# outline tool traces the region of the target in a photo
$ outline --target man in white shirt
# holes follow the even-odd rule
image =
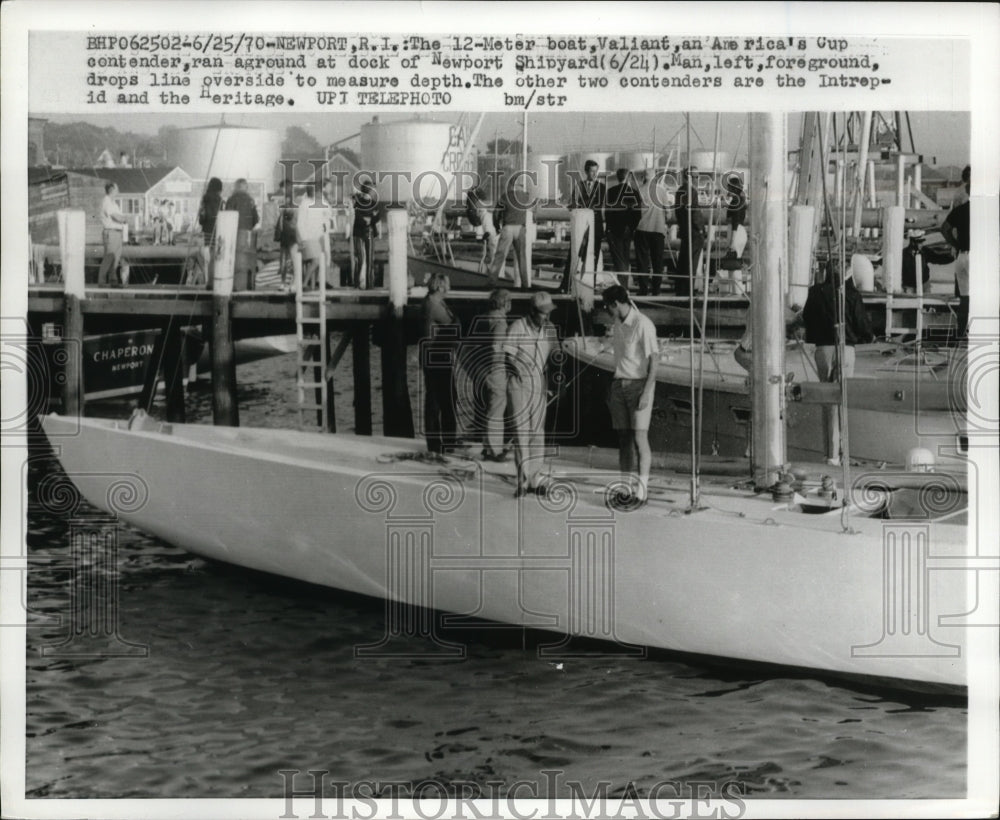
[[[642,202],[642,213],[634,238],[638,263],[639,274],[637,278],[639,295],[659,295],[663,283],[665,242],[668,233],[665,208],[667,203],[667,191],[661,183],[662,177],[655,175],[640,190]]]
[[[314,201],[314,188],[311,184],[306,186],[297,208],[296,225],[297,241],[302,257],[302,290],[310,290],[318,287],[318,273],[322,248],[322,239],[329,222],[329,209]]]
[[[98,280],[98,285],[121,284],[117,271],[122,256],[123,238],[123,232],[127,224],[127,218],[121,212],[114,198],[118,191],[117,185],[109,181],[105,186],[106,195],[103,199],[100,212],[103,232],[104,255],[99,269]],[[115,272],[113,282],[109,281],[111,272]]]
[[[556,346],[556,330],[547,317],[555,307],[549,293],[538,291],[533,294],[529,315],[515,320],[508,329],[504,349],[508,363],[508,405],[515,431],[514,449],[517,472],[517,489],[514,497],[519,498],[528,493],[545,494],[545,488],[541,481],[545,455],[545,420],[547,405],[547,389],[546,368],[549,357]]]
[[[641,504],[646,502],[651,461],[651,452],[648,437],[659,357],[659,347],[653,323],[632,304],[624,287],[616,284],[603,292],[604,307],[616,318],[611,332],[616,371],[607,397],[613,425],[619,437],[619,464],[623,479],[631,488],[635,500]],[[636,461],[638,461],[638,486],[633,485]]]

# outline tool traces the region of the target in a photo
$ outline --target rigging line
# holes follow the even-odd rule
[[[686,212],[687,266],[686,275],[688,279],[689,336],[693,341],[695,318],[692,235],[692,182],[690,173],[685,174],[686,196],[685,206]],[[696,441],[694,418],[692,416],[691,447],[690,502],[692,511],[698,507],[698,475]],[[696,407],[696,395],[694,365],[694,357],[689,356],[689,377],[690,381],[689,394],[693,413]],[[685,112],[687,159],[687,171],[690,171],[690,137],[691,133],[690,114]]]
[[[840,417],[839,427],[843,489],[846,497],[850,484],[850,469],[847,394],[847,386],[844,368],[846,353],[846,283],[847,279],[846,260],[846,205],[847,197],[842,195],[841,210],[841,241],[839,245],[840,283],[837,293],[839,298],[837,347],[838,359],[838,375],[840,383],[840,406],[838,410]],[[849,527],[849,506],[846,502],[841,509],[841,521],[842,527],[846,532]]]
[[[709,201],[710,208],[708,241],[702,255],[704,269],[701,324],[698,390],[698,402],[696,407],[697,419],[697,451],[700,455],[702,450],[704,409],[703,403],[705,340],[705,329],[707,322],[709,279],[713,241],[715,213],[714,203],[721,114],[716,113],[715,144],[713,152],[712,175],[712,192]],[[700,463],[696,470],[700,475]]]

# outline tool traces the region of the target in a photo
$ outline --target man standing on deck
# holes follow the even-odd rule
[[[959,299],[959,307],[957,313],[957,337],[962,338],[966,337],[969,309],[969,259],[970,237],[970,192],[971,166],[966,166],[962,173],[965,195],[964,201],[954,207],[941,225],[941,232],[945,240],[954,248],[956,255],[954,266],[955,294]]]
[[[626,169],[617,169],[616,175],[619,184],[608,190],[606,214],[608,240],[614,272],[626,274],[622,279],[626,289],[631,289],[631,278],[628,274],[631,266],[631,247],[633,238],[641,218],[642,202],[632,173]]]
[[[844,307],[845,325],[841,327],[838,318],[838,307],[840,280],[839,272],[831,260],[825,282],[810,287],[802,316],[807,341],[815,345],[815,360],[820,381],[837,382],[854,375],[855,344],[873,342],[874,336],[862,298],[854,284],[852,272],[848,271],[844,287]],[[824,426],[828,434],[827,445],[827,463],[837,467],[841,462],[839,406],[824,405]],[[838,335],[843,332],[844,358],[841,363],[838,351]]]
[[[234,184],[234,190],[224,206],[224,210],[238,212],[236,255],[235,282],[241,284],[252,291],[256,270],[256,250],[252,232],[260,221],[255,202],[248,192],[248,184],[246,179],[240,178]]]
[[[592,159],[586,161],[584,165],[584,178],[576,180],[571,191],[569,206],[570,211],[579,208],[592,210],[594,214],[594,265],[597,270],[601,252],[601,247],[604,239],[605,211],[608,195],[605,184],[598,180],[599,164]]]
[[[477,392],[485,401],[485,436],[484,459],[502,463],[509,458],[504,448],[505,420],[508,398],[507,392],[506,343],[508,329],[507,315],[511,306],[511,296],[508,290],[500,288],[492,291],[489,297],[489,312],[481,317],[479,334],[485,349],[481,352],[476,369]]]
[[[636,464],[638,460],[638,484],[632,492],[634,499],[641,504],[646,503],[651,462],[651,451],[648,438],[659,357],[659,348],[653,323],[632,304],[626,290],[619,284],[606,289],[603,293],[604,306],[615,318],[612,335],[615,370],[608,396],[608,404],[613,425],[619,437],[619,465],[623,480],[632,487]]]
[[[307,184],[297,207],[295,220],[296,242],[302,256],[302,285],[303,291],[318,289],[318,275],[320,271],[320,258],[323,252],[322,245],[323,234],[328,222],[327,209],[314,201],[314,185]]]
[[[506,188],[497,205],[497,214],[502,223],[498,244],[488,275],[489,285],[494,288],[498,286],[501,271],[505,268],[507,254],[513,246],[515,254],[515,268],[517,272],[515,286],[527,291],[531,286],[531,271],[527,269],[526,243],[531,241],[527,234],[527,212],[533,208],[529,203],[529,193],[522,188],[515,187],[516,175],[512,175],[507,183]]]
[[[364,176],[359,182],[359,191],[353,195],[351,202],[352,217],[349,221],[352,246],[351,275],[353,279],[352,285],[360,289],[371,289],[374,285],[374,239],[380,234],[381,207],[372,180]]]
[[[492,213],[485,201],[485,193],[481,185],[468,193],[466,200],[466,216],[473,228],[482,228],[484,246],[481,261],[481,270],[490,271],[498,246],[499,237]]]
[[[114,198],[118,191],[118,186],[109,181],[105,186],[106,193],[101,206],[102,235],[104,247],[104,255],[99,269],[98,280],[98,285],[121,284],[117,271],[122,256],[123,232],[127,224],[127,219],[121,212]],[[109,281],[111,272],[114,272],[114,282]]]
[[[675,195],[675,216],[679,231],[680,245],[675,283],[675,294],[688,296],[697,285],[695,279],[698,275],[705,238],[705,221],[700,209],[697,187],[697,168],[688,168],[683,171],[680,186]]]
[[[638,292],[640,296],[650,294],[659,296],[663,282],[665,241],[668,233],[664,206],[666,193],[659,184],[660,180],[655,174],[640,190],[642,201],[642,212],[634,238],[638,263]]]
[[[548,360],[557,343],[555,328],[547,317],[555,307],[548,292],[537,291],[533,294],[529,315],[513,321],[508,330],[505,348],[508,362],[508,398],[515,431],[515,460],[517,471],[516,499],[528,493],[544,494],[546,490],[542,480],[542,471],[545,455],[545,421],[547,405],[547,388],[546,369]]]

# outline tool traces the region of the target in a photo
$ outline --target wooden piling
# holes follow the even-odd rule
[[[372,427],[371,378],[370,367],[370,326],[368,322],[355,322],[352,331],[352,342],[354,385],[355,433],[359,435],[372,435]]]
[[[85,214],[82,210],[66,209],[57,213],[64,291],[63,351],[65,356],[64,379],[62,388],[63,410],[65,415],[83,416],[85,405],[83,358],[84,323],[81,303],[85,295],[84,259],[85,255]]]
[[[184,386],[184,344],[179,319],[172,316],[166,323],[163,333],[164,340],[163,349],[163,370],[166,398],[166,418],[168,422],[186,422]]]
[[[213,423],[222,426],[239,426],[235,357],[232,333],[232,310],[231,299],[234,280],[238,215],[235,211],[231,212],[223,211],[217,216],[215,242],[212,255],[212,271],[213,301],[211,351],[211,370],[213,401]]]
[[[403,317],[408,293],[407,255],[408,217],[405,210],[395,209],[387,212],[389,243],[389,259],[387,271],[389,302],[383,327],[381,353],[382,382],[383,424],[384,435],[410,438],[414,437],[414,427],[407,378],[407,351],[405,325]]]

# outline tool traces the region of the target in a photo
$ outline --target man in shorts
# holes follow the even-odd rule
[[[613,425],[619,438],[619,465],[623,480],[630,486],[635,500],[641,504],[647,500],[651,453],[648,437],[659,356],[659,347],[653,323],[632,304],[624,287],[615,284],[603,292],[604,305],[615,319],[612,331],[615,372],[608,396],[608,404]],[[638,485],[632,483],[638,461]]]

